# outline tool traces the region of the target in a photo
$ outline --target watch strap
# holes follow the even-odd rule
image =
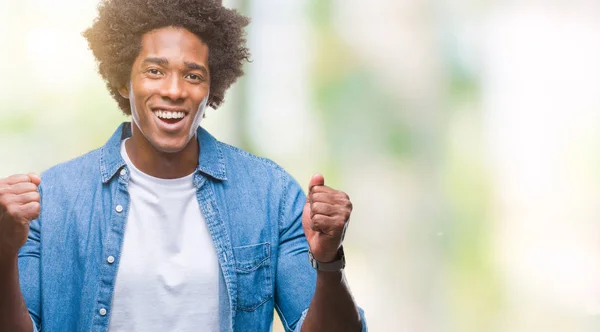
[[[319,271],[334,272],[339,271],[345,268],[345,257],[342,245],[338,250],[338,259],[331,262],[326,263],[317,261],[312,254],[311,250],[308,251],[309,255],[309,260],[313,268]]]

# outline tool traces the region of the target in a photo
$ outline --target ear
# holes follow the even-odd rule
[[[129,99],[129,91],[128,87],[125,86],[118,89],[119,93],[123,98],[128,99]]]

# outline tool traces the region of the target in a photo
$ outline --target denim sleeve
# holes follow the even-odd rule
[[[19,279],[21,290],[31,318],[33,323],[33,332],[41,331],[41,321],[40,272],[40,218],[30,222],[30,228],[28,238],[26,243],[20,250],[18,256]],[[40,194],[41,196],[41,187]]]
[[[279,209],[279,244],[277,268],[275,272],[275,307],[286,331],[294,331],[304,311],[308,308],[314,293],[316,282],[316,272],[308,262],[308,245],[303,231],[301,217],[306,197],[299,184],[292,178],[284,172],[283,180],[282,197]]]
[[[286,174],[284,178],[284,184],[279,217],[279,226],[280,238],[277,269],[275,273],[275,306],[285,330],[289,332],[299,331],[305,318],[316,287],[316,272],[309,263],[308,256],[308,244],[305,237],[301,219],[306,197],[300,186],[296,181]],[[362,331],[367,331],[366,323],[363,310],[359,308],[363,324]]]

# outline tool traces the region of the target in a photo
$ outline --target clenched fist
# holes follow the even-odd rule
[[[40,195],[38,191],[38,187],[41,182],[41,178],[37,175],[32,173],[27,175],[13,175],[7,178],[0,179],[0,258],[7,258],[16,256],[20,248],[26,243],[29,230],[29,222],[39,217],[40,210]]]
[[[338,255],[338,249],[342,244],[352,209],[352,204],[348,196],[345,192],[333,189],[325,185],[325,181],[323,175],[317,174],[312,177],[309,184],[309,192],[307,196],[307,201],[303,210],[302,221],[304,230],[309,246],[314,258],[320,262],[329,262],[334,260]]]

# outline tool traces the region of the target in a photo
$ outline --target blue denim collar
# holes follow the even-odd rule
[[[199,158],[197,171],[216,179],[221,180],[227,180],[226,173],[226,167],[223,154],[217,140],[203,128],[199,127],[197,131],[197,138],[199,142],[201,152]],[[121,168],[125,166],[125,161],[121,158],[120,149],[122,140],[131,136],[131,122],[125,122],[120,125],[107,142],[101,149],[100,168],[103,183],[107,183]]]

